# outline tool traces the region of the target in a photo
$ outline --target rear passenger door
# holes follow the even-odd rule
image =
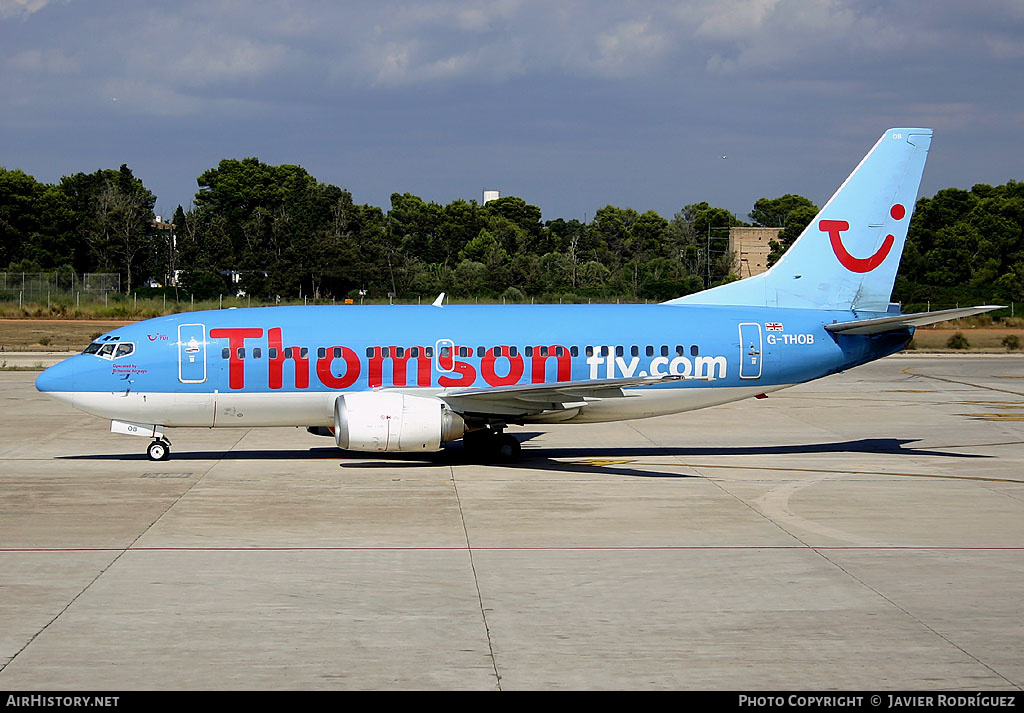
[[[739,325],[740,349],[740,379],[760,379],[762,371],[762,347],[761,324],[757,323],[743,323]]]

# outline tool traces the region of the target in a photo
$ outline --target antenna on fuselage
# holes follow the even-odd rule
[[[443,303],[446,293],[441,292],[431,305],[437,307],[443,307]]]

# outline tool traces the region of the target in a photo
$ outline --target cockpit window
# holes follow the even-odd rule
[[[134,344],[130,342],[93,342],[87,346],[83,352],[85,354],[94,354],[99,357],[112,360],[127,356],[134,352]]]

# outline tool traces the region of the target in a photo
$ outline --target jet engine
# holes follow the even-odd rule
[[[334,433],[337,445],[343,449],[386,452],[418,452],[439,450],[443,442],[460,439],[465,431],[465,421],[439,399],[392,392],[361,392],[341,395],[336,399]]]

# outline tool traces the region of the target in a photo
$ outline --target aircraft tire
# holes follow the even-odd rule
[[[519,461],[521,452],[521,444],[515,437],[509,434],[502,434],[495,439],[495,452],[499,461],[510,463]]]
[[[147,455],[151,461],[165,461],[169,459],[170,453],[170,449],[169,444],[161,440],[156,440],[151,443],[147,449]]]
[[[513,435],[487,430],[468,432],[463,438],[464,449],[470,459],[476,462],[502,462],[509,463],[518,461],[521,449],[519,441]]]

